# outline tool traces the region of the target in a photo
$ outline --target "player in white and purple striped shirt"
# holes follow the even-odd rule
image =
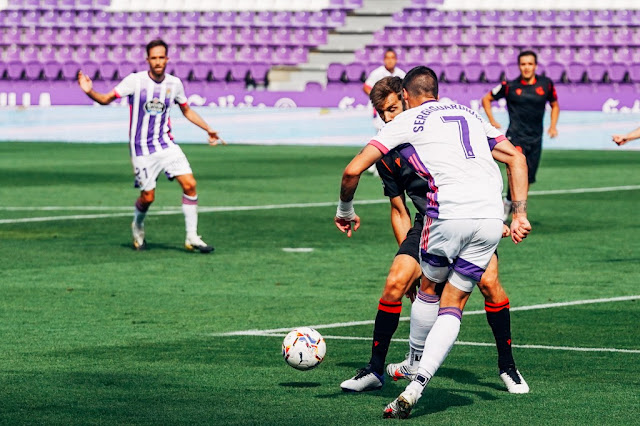
[[[136,186],[142,191],[135,204],[134,219],[132,223],[133,245],[136,250],[146,249],[144,218],[155,197],[156,179],[163,170],[170,179],[176,178],[183,190],[182,207],[185,218],[186,233],[185,246],[188,250],[197,250],[203,253],[210,253],[215,249],[206,244],[197,233],[197,200],[196,183],[188,160],[178,145],[173,141],[169,116],[172,105],[176,102],[186,118],[207,132],[210,145],[216,145],[219,139],[217,132],[211,129],[203,119],[194,111],[188,105],[182,81],[178,78],[165,72],[168,59],[168,46],[163,40],[153,40],[146,47],[149,70],[133,73],[124,78],[111,92],[105,94],[94,91],[91,79],[80,71],[78,75],[78,82],[83,91],[95,102],[106,105],[121,97],[128,97],[130,108],[130,121],[129,134],[130,154],[136,180]]]

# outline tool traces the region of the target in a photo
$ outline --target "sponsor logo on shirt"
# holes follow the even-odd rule
[[[521,88],[517,88],[515,92],[519,97],[522,93],[522,89]]]
[[[540,86],[539,85],[536,89],[536,93],[541,96],[544,96],[545,94],[544,89]]]
[[[166,111],[166,107],[165,103],[161,102],[160,102],[158,98],[154,98],[151,100],[146,102],[144,106],[146,112],[151,115],[156,115],[164,113]]]

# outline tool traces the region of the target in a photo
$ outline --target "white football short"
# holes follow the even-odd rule
[[[157,179],[160,173],[164,171],[168,178],[172,179],[177,176],[188,174],[192,174],[192,170],[186,156],[178,145],[174,145],[169,148],[146,155],[132,157],[132,161],[133,169],[136,181],[136,187],[142,191],[149,191],[155,189]]]
[[[502,220],[498,219],[433,219],[426,216],[425,225],[421,239],[421,267],[425,276],[431,280],[439,283],[447,281],[460,290],[470,293],[483,274],[497,248],[502,236],[503,224]]]

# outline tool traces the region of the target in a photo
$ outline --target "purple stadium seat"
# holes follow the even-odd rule
[[[460,29],[456,28],[448,28],[443,31],[442,38],[443,42],[447,44],[456,46],[460,44],[463,37],[463,33]]]
[[[633,59],[632,52],[629,48],[625,47],[619,49],[615,52],[613,56],[613,60],[616,62],[623,63],[633,62],[634,60]]]
[[[18,80],[22,78],[25,68],[24,62],[20,60],[21,61],[9,61],[6,66],[6,71],[7,75],[10,80]]]
[[[62,77],[66,80],[73,80],[77,79],[77,75],[78,71],[82,68],[78,62],[74,61],[65,61],[62,65]]]
[[[359,63],[351,63],[346,65],[345,70],[345,74],[347,81],[352,82],[357,82],[361,83],[363,82],[362,78],[365,72],[365,68],[363,64]]]
[[[289,12],[283,11],[278,11],[273,14],[272,23],[274,26],[283,27],[289,26],[291,22],[291,16]]]
[[[61,64],[65,62],[73,59],[73,52],[71,48],[67,46],[64,46],[56,50],[56,57],[57,61],[61,63]]]
[[[325,29],[317,28],[309,29],[309,43],[314,46],[318,46],[323,45],[327,43],[327,32]]]
[[[224,44],[229,45],[233,44],[236,40],[236,33],[234,29],[230,27],[226,28],[222,28],[218,35],[218,40]]]
[[[591,11],[587,10],[578,12],[577,18],[577,22],[582,25],[589,25],[593,24],[599,26],[607,26],[611,24],[614,19],[614,13],[610,10],[605,10]]]
[[[201,14],[200,15],[199,21],[199,25],[205,27],[209,27],[214,25],[217,24],[219,14],[216,12],[209,11]]]
[[[482,64],[478,62],[468,62],[464,67],[464,73],[466,80],[472,83],[476,82],[480,82],[484,68]]]
[[[283,27],[284,28],[279,28],[274,32],[273,36],[273,40],[276,45],[291,45],[291,39],[290,34],[288,29]]]
[[[433,46],[441,45],[442,43],[443,38],[443,34],[441,30],[437,28],[430,28],[425,31],[425,40],[428,41],[428,45]]]
[[[196,60],[211,63],[216,62],[217,58],[218,49],[213,46],[208,46],[204,48],[200,49],[196,49],[195,46],[190,46],[183,50],[183,57],[189,60],[198,59]]]
[[[235,23],[243,27],[250,27],[254,22],[254,12],[248,11],[242,11],[237,14],[235,18]]]
[[[272,32],[269,28],[263,27],[265,28],[260,28],[255,35],[255,40],[256,44],[261,45],[272,45],[273,43],[273,36]]]
[[[504,10],[499,15],[498,22],[504,27],[509,27],[518,25],[520,22],[520,11],[514,10]]]
[[[309,26],[316,28],[325,28],[328,26],[327,21],[328,17],[328,13],[325,11],[315,11],[310,13],[310,17]]]
[[[310,21],[311,23],[311,13],[306,11],[298,11],[293,13],[291,20],[291,25],[299,27],[307,28],[311,26]]]
[[[43,70],[45,79],[50,80],[54,80],[58,78],[62,69],[62,65],[58,62],[54,60],[49,60],[44,63]]]
[[[564,64],[557,62],[551,62],[545,65],[545,72],[547,77],[554,81],[560,81],[564,73]]]
[[[640,63],[631,63],[628,69],[629,73],[630,80],[635,83],[640,83]]]
[[[55,11],[53,10],[45,10],[40,17],[40,21],[39,25],[44,27],[48,27],[55,26],[57,22],[57,15]]]
[[[587,69],[587,76],[590,81],[597,83],[599,83],[603,81],[610,67],[606,64],[598,62],[592,62]]]
[[[321,83],[313,81],[310,81],[305,84],[305,88],[304,91],[307,92],[320,92],[324,89]]]
[[[75,9],[81,10],[84,9],[86,10],[91,9],[94,7],[93,0],[75,0],[74,5],[75,3]]]
[[[336,82],[341,81],[343,75],[345,71],[345,67],[343,64],[337,63],[332,63],[328,65],[327,74],[327,80],[331,82]]]
[[[443,13],[443,21],[446,25],[454,27],[460,26],[463,22],[464,17],[463,12],[456,10],[448,10]]]
[[[201,13],[197,12],[190,11],[188,12],[184,12],[180,14],[179,22],[181,26],[194,27],[198,25],[200,14]]]
[[[619,83],[623,82],[626,76],[627,72],[627,65],[623,63],[615,62],[610,64],[608,70],[608,76],[610,81],[614,83]]]
[[[307,50],[304,48],[300,46],[293,48],[290,53],[290,59],[291,63],[295,65],[305,63],[307,62]]]
[[[500,25],[500,21],[501,17],[499,13],[497,11],[493,10],[486,10],[488,11],[484,11],[481,15],[481,22],[482,26],[495,27]]]
[[[574,59],[575,52],[570,48],[568,46],[557,51],[555,56],[555,60],[562,63],[566,64],[572,62]]]
[[[172,74],[184,80],[187,80],[191,74],[192,70],[192,62],[176,61],[173,65],[173,70]]]
[[[84,73],[90,77],[91,79],[95,79],[96,75],[97,75],[100,68],[99,64],[96,62],[89,60],[82,62],[78,62],[80,65],[80,69],[82,69]]]
[[[89,48],[85,46],[81,46],[74,51],[73,58],[77,63],[83,64],[84,62],[92,60],[92,50]]]
[[[573,83],[579,83],[583,82],[583,79],[586,71],[586,67],[584,63],[578,62],[572,62],[567,65],[566,71],[566,75],[568,80]]]
[[[126,55],[127,60],[137,63],[141,63],[145,61],[146,57],[146,52],[145,47],[141,46],[132,46],[128,51]],[[172,59],[178,60],[180,59],[179,55],[178,50],[174,48],[173,50],[170,50],[170,55],[167,55]]]
[[[307,47],[317,45],[317,44],[311,42],[311,35],[309,30],[305,28],[297,28],[290,30],[290,38],[294,43],[294,44]]]
[[[254,25],[261,26],[269,26],[273,24],[273,13],[268,11],[261,11],[256,14],[254,21]]]
[[[29,46],[21,50],[21,52],[20,59],[25,62],[32,61],[37,61],[39,58],[39,53],[38,49],[33,46]]]
[[[638,35],[634,33],[633,29],[625,28],[618,28],[615,33],[612,41],[614,46],[627,46],[637,44],[636,40],[638,39]]]
[[[117,64],[112,61],[107,60],[100,62],[99,66],[99,70],[100,76],[102,80],[114,80],[115,75],[117,70]]]
[[[22,14],[21,19],[20,21],[21,25],[28,26],[33,26],[39,24],[39,15],[36,11],[30,10],[28,11],[24,11]]]
[[[255,51],[251,46],[247,45],[242,45],[238,50],[236,54],[236,60],[240,62],[250,62],[254,59]]]
[[[58,0],[58,8],[61,9],[67,9],[72,10],[76,8],[75,0]]]
[[[556,12],[556,25],[561,26],[568,26],[566,27],[573,25],[574,21],[574,12],[570,10],[560,10]]]
[[[346,18],[346,13],[342,10],[333,10],[328,13],[327,22],[329,26],[335,28],[344,25]]]
[[[486,64],[485,63],[484,68],[485,78],[490,82],[500,81],[503,71],[503,65],[498,62],[490,62]]]
[[[118,74],[120,78],[123,78],[132,73],[136,71],[139,65],[130,61],[123,61],[118,64]]]
[[[199,31],[194,27],[190,27],[192,28],[187,28],[182,31],[180,38],[178,43],[183,44],[191,45],[199,43]]]
[[[249,65],[246,63],[236,63],[231,66],[230,73],[230,77],[232,81],[241,82],[244,87],[244,85],[249,72]]]
[[[556,19],[556,12],[552,10],[542,10],[538,12],[536,22],[537,25],[547,26],[551,26],[555,25]]]
[[[425,57],[424,58],[427,63],[434,62],[440,63],[443,59],[443,50],[437,47],[429,47],[425,53]]]
[[[63,27],[67,27],[71,26],[75,24],[75,14],[70,11],[66,10],[65,11],[59,10],[58,15],[56,19],[56,26]]]
[[[229,64],[215,63],[211,67],[211,77],[213,81],[224,82],[226,81],[229,74]]]
[[[192,68],[193,75],[193,79],[197,81],[204,81],[208,79],[210,72],[210,67],[209,63],[200,61],[193,62],[193,70]]]
[[[519,33],[518,29],[511,27],[506,27],[497,32],[498,38],[493,38],[492,34],[487,34],[491,44],[499,46],[509,46],[513,45],[515,41],[519,39]]]
[[[217,40],[218,36],[217,30],[214,28],[206,28],[198,31],[198,38],[196,43],[202,45],[208,45],[215,44]],[[241,30],[244,31],[245,29]]]
[[[255,61],[261,63],[265,63],[269,64],[273,63],[272,58],[272,54],[271,49],[267,46],[261,46],[256,50],[255,57]]]
[[[259,63],[253,62],[249,64],[249,69],[251,77],[255,82],[261,85],[267,84],[266,83],[269,69],[269,65],[263,63]]]
[[[574,18],[574,24],[583,26],[600,25],[609,25],[611,22],[611,12],[607,10],[596,11],[588,10],[580,10],[575,13]]]
[[[257,34],[253,31],[255,30],[250,27],[244,27],[239,30],[239,31],[236,36],[236,42],[239,43],[243,44],[248,45],[254,44],[255,38],[255,34]]]
[[[218,51],[217,58],[218,60],[222,62],[227,62],[231,63],[235,61],[235,49],[231,46],[224,46]]]
[[[595,44],[602,46],[613,46],[614,44],[613,42],[614,34],[613,30],[608,28],[599,28],[595,34]]]
[[[407,50],[405,54],[405,59],[407,62],[416,63],[423,63],[425,59],[425,53],[423,48],[419,46],[414,46]]]
[[[38,61],[29,61],[24,64],[25,76],[27,80],[36,80],[40,78],[41,73],[43,70],[43,64]]]
[[[618,25],[634,25],[637,27],[639,24],[637,15],[631,10],[623,9],[615,10],[612,22],[614,22]]]
[[[461,75],[464,69],[463,65],[459,62],[453,62],[445,64],[444,70],[445,80],[452,83],[459,82],[461,78]]]
[[[594,54],[594,61],[606,64],[613,62],[614,59],[613,54],[613,50],[605,47],[606,48],[601,48],[597,50]]]
[[[474,10],[470,10],[466,11],[464,16],[463,21],[466,25],[472,26],[472,27],[480,25],[482,21],[482,15],[480,11]]]

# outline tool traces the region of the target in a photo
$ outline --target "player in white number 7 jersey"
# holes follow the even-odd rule
[[[406,418],[420,397],[426,385],[447,356],[459,333],[462,311],[471,292],[485,270],[502,236],[502,176],[494,160],[506,163],[515,207],[511,227],[511,237],[516,244],[522,241],[532,229],[526,215],[527,169],[525,157],[496,129],[467,107],[456,104],[443,104],[437,101],[438,85],[436,74],[428,67],[416,67],[407,74],[403,82],[403,95],[410,109],[402,113],[384,127],[380,132],[348,165],[343,174],[339,205],[335,219],[336,227],[349,235],[359,227],[360,221],[353,208],[353,198],[361,173],[391,150],[400,147],[404,156],[415,170],[429,185],[425,222],[420,244],[420,258],[424,289],[439,283],[445,283],[437,319],[426,339],[424,352],[415,378],[401,395],[386,407],[383,414],[384,418]]]
[[[132,223],[133,245],[135,250],[144,250],[146,246],[144,223],[144,218],[155,197],[156,180],[163,170],[170,179],[175,178],[183,189],[182,208],[185,218],[186,235],[185,246],[188,250],[209,253],[215,249],[205,243],[197,233],[198,216],[197,211],[198,198],[196,190],[196,183],[189,162],[179,146],[174,142],[170,125],[170,111],[173,104],[177,103],[186,118],[206,131],[210,145],[216,145],[220,139],[216,131],[211,129],[199,115],[189,107],[182,82],[179,78],[165,73],[168,57],[168,46],[163,40],[153,40],[146,47],[149,70],[130,74],[126,77],[110,92],[105,94],[94,91],[91,79],[80,71],[78,75],[78,82],[82,90],[93,100],[103,105],[109,104],[117,98],[128,96],[130,111],[130,123],[129,134],[130,154],[136,181],[136,187],[140,189],[140,195],[135,204],[134,219]]]

